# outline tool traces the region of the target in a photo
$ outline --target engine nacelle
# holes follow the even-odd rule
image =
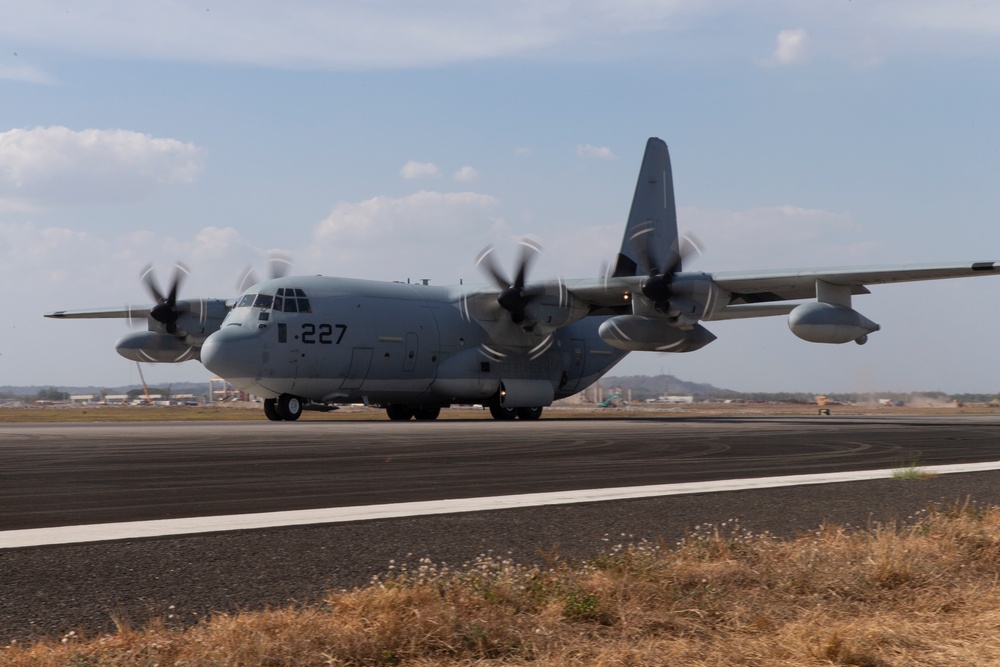
[[[115,345],[116,351],[122,356],[132,361],[143,362],[176,363],[199,357],[197,348],[187,345],[173,335],[150,331],[143,331],[128,334],[119,339]]]
[[[879,330],[880,326],[849,307],[819,302],[813,302],[800,305],[790,312],[788,319],[788,327],[798,337],[809,342],[837,344],[855,341],[859,344],[866,342],[868,334]]]
[[[637,351],[690,352],[701,348],[715,340],[716,336],[699,324],[687,329],[679,329],[671,325],[663,318],[634,315],[622,315],[610,318],[599,326],[599,335],[608,344],[621,350]]]

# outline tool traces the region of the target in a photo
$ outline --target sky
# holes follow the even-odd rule
[[[135,364],[116,355],[114,341],[130,330],[122,320],[45,320],[43,312],[149,303],[139,272],[151,262],[164,286],[178,260],[192,269],[180,296],[230,298],[248,264],[264,275],[271,250],[292,254],[296,272],[383,280],[430,279],[433,285],[484,282],[473,261],[481,247],[494,242],[502,262],[513,265],[517,238],[530,233],[546,246],[530,277],[597,277],[618,251],[646,139],[658,135],[670,145],[680,229],[696,236],[706,251],[685,268],[711,271],[1000,259],[1000,5],[960,0],[837,0],[820,3],[779,0],[561,0],[459,0],[113,1],[0,0],[0,282],[9,298],[0,326],[0,385],[117,386],[139,381]],[[903,391],[1000,392],[1000,278],[984,278],[874,287],[853,306],[883,327],[864,345],[814,345],[792,336],[783,317],[708,323],[718,340],[694,354],[631,353],[612,374],[671,374],[742,391]],[[211,375],[196,362],[143,367],[150,384],[207,380]]]

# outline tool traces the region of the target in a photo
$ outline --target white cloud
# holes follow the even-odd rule
[[[409,180],[424,178],[435,178],[440,176],[440,170],[434,163],[422,163],[410,160],[401,168],[400,173],[403,178]]]
[[[107,235],[52,225],[44,226],[31,223],[6,223],[0,220],[0,284],[15,285],[31,277],[34,304],[44,309],[102,307],[144,302],[149,298],[139,281],[140,268],[153,261],[162,284],[169,279],[173,262],[180,260],[192,267],[192,283],[201,296],[233,296],[232,287],[242,266],[264,255],[263,251],[256,250],[233,229],[206,228],[187,238],[170,236],[149,230]]]
[[[208,5],[182,0],[157,0],[136,4],[121,0],[95,0],[82,4],[68,0],[53,0],[43,3],[6,3],[0,35],[18,43],[44,44],[63,50],[115,57],[239,63],[288,68],[361,69],[383,67],[416,67],[534,52],[592,36],[616,36],[647,32],[670,26],[677,17],[703,11],[676,0],[636,0],[626,3],[591,0],[569,3],[540,3],[530,0],[477,3],[449,0],[416,3],[390,0],[362,3],[345,0],[290,0],[280,4],[219,0]]]
[[[56,83],[55,79],[48,73],[36,67],[25,64],[16,66],[4,65],[0,65],[0,80],[17,81],[28,83],[45,84],[52,84]]]
[[[408,196],[399,198],[380,196],[356,203],[343,202],[336,205],[330,215],[315,227],[310,262],[326,271],[338,275],[386,279],[400,279],[430,272],[439,279],[454,280],[463,267],[469,267],[476,250],[490,238],[496,222],[491,214],[500,201],[489,195],[470,192],[448,193],[422,191]],[[482,239],[480,246],[459,249],[453,241],[458,238],[467,239],[474,246]]]
[[[528,147],[519,147],[514,150],[514,155],[519,156],[530,156],[532,153],[532,149]]]
[[[29,129],[15,129],[0,133],[0,201],[8,200],[8,208],[18,204],[22,207],[114,203],[139,200],[167,186],[194,182],[201,171],[204,151],[192,144],[168,138],[158,138],[128,130],[75,130],[59,126]]]
[[[338,203],[327,218],[315,227],[316,240],[336,243],[340,241],[364,239],[391,234],[394,239],[411,236],[432,237],[439,243],[446,233],[468,223],[471,216],[482,216],[485,211],[496,206],[500,202],[495,197],[471,192],[455,193],[445,193],[423,191],[404,197],[398,198],[379,196],[357,203]]]
[[[610,148],[601,146],[594,146],[590,144],[578,145],[576,150],[578,157],[585,158],[590,158],[606,160],[615,160],[616,156]]]
[[[807,45],[809,40],[807,31],[800,28],[783,30],[777,35],[775,49],[763,63],[768,66],[787,66],[800,64],[808,60],[808,52]]]
[[[135,4],[120,0],[92,0],[84,4],[67,0],[5,3],[0,35],[6,42],[107,58],[246,64],[273,68],[353,70],[441,66],[450,63],[545,54],[588,59],[615,47],[642,48],[644,34],[673,33],[659,43],[676,45],[690,56],[689,44],[706,44],[705,54],[718,53],[702,36],[717,31],[719,16],[750,30],[777,15],[823,31],[825,45],[851,43],[859,36],[871,36],[884,45],[920,51],[937,48],[939,39],[961,48],[972,38],[978,48],[997,53],[996,36],[1000,36],[1000,6],[975,0],[887,0],[865,3],[790,3],[786,0],[764,0],[754,3],[714,0],[693,3],[669,0],[547,2],[512,0],[487,2],[380,0],[365,3],[348,0],[289,0],[280,4],[217,0],[209,6],[187,0],[155,0]],[[776,47],[771,65],[798,63],[795,44]]]
[[[871,263],[880,246],[867,239],[864,230],[857,225],[849,214],[784,205],[741,210],[681,208],[678,212],[680,230],[696,234],[705,254],[696,260],[698,269],[720,271],[733,270],[784,269],[808,266],[848,265]]]
[[[480,174],[476,169],[469,165],[465,165],[455,172],[454,179],[461,182],[471,182],[477,180]]]
[[[236,252],[242,255],[248,254],[252,249],[251,245],[240,234],[234,227],[221,228],[210,226],[199,231],[194,240],[191,256],[194,261],[213,261],[232,256]]]
[[[1000,6],[994,3],[971,0],[953,0],[947,3],[942,3],[931,0],[907,0],[909,1],[884,4],[876,9],[876,15],[882,17],[885,22],[901,27],[922,31],[963,33],[973,35],[1000,36]]]

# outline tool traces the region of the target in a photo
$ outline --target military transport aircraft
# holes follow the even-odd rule
[[[630,351],[692,352],[716,339],[702,321],[786,315],[792,333],[808,342],[863,344],[880,327],[852,308],[852,296],[868,293],[867,285],[997,274],[996,261],[802,270],[705,273],[681,270],[694,244],[678,236],[671,168],[667,145],[653,137],[647,143],[621,247],[612,271],[597,279],[529,281],[527,273],[539,245],[531,238],[522,239],[520,258],[512,279],[496,265],[489,247],[477,258],[493,285],[444,287],[319,276],[291,276],[277,270],[272,278],[248,286],[236,299],[178,299],[178,288],[186,270],[180,264],[168,293],[161,292],[148,270],[142,277],[157,303],[142,308],[52,312],[45,316],[59,318],[144,317],[148,330],[126,335],[115,344],[118,352],[132,361],[171,363],[197,358],[210,371],[264,400],[264,411],[270,420],[297,420],[304,409],[334,409],[336,404],[361,402],[385,407],[390,420],[435,419],[443,406],[482,403],[496,420],[537,419],[546,405],[589,387]]]

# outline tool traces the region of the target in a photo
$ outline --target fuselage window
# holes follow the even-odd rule
[[[237,305],[237,307],[252,307],[255,299],[257,295],[251,294],[245,294],[240,300]]]
[[[276,312],[283,312],[283,297],[279,296],[276,296],[273,303],[273,307]]]
[[[299,312],[312,313],[308,298],[298,298],[298,308]]]
[[[261,308],[271,308],[273,298],[271,295],[261,294],[256,297],[254,303],[254,307]]]
[[[292,298],[285,298],[283,312],[288,313],[294,313],[298,312],[296,299]]]

